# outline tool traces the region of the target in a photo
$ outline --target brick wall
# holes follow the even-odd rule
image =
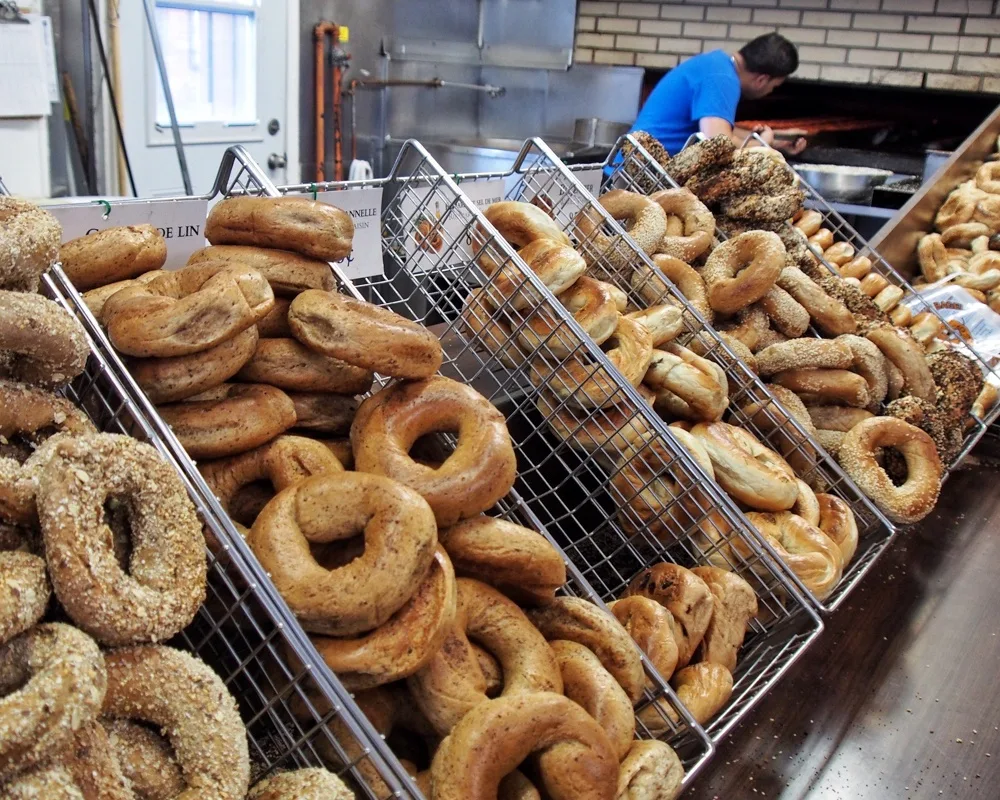
[[[668,68],[691,55],[718,48],[734,53],[744,42],[766,32],[777,31],[799,46],[800,66],[794,77],[799,79],[1000,93],[1000,0],[683,0],[679,2],[618,2],[581,0],[578,4],[575,58],[578,62]]]

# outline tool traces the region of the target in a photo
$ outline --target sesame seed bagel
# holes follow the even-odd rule
[[[45,612],[51,592],[44,560],[30,553],[0,551],[0,645],[28,630],[40,621]]]
[[[784,246],[777,235],[768,231],[750,231],[731,238],[715,249],[708,258],[701,274],[707,286],[709,303],[716,312],[731,314],[764,297],[775,283],[785,262]]]

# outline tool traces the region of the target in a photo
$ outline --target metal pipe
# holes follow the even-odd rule
[[[160,77],[171,126],[173,138],[186,195],[191,196],[193,191],[171,91],[155,19],[154,0],[143,0],[145,14]]]
[[[339,41],[339,26],[334,26],[331,55],[332,65],[332,95],[334,138],[334,181],[340,181],[344,180],[343,169],[342,144],[342,86],[343,76],[340,61],[336,52]]]
[[[316,180],[321,182],[326,180],[325,169],[325,66],[324,62],[325,42],[326,35],[331,32],[335,26],[329,22],[319,22],[313,29],[314,40],[315,98],[315,137],[316,167],[314,176]]]
[[[88,136],[86,141],[87,153],[85,168],[85,172],[88,188],[91,194],[98,194],[96,162],[96,113],[93,88],[93,60],[91,48],[92,27],[91,10],[88,5],[83,4],[82,10],[82,37],[84,80],[84,122]]]

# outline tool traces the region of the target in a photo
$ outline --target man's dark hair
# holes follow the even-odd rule
[[[786,77],[795,72],[798,66],[798,55],[795,45],[784,37],[776,33],[770,33],[753,39],[739,50],[748,72],[761,73],[773,77]]]

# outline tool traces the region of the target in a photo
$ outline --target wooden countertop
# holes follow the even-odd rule
[[[745,800],[762,797],[786,800],[891,800],[909,798],[980,798],[994,800],[1000,796],[1000,498],[997,471],[974,470],[956,473],[945,486],[937,510],[915,529],[903,533],[845,605],[827,621],[827,630],[768,697],[724,743],[686,798],[690,800]]]

